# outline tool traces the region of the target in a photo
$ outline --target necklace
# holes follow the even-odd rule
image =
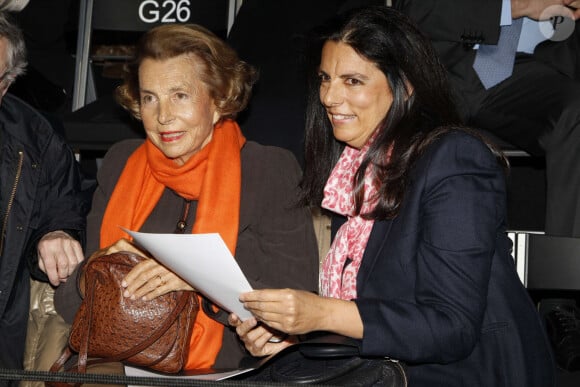
[[[184,233],[187,226],[187,219],[189,212],[191,201],[189,200],[184,199],[182,216],[181,217],[178,221],[174,233],[180,234]]]

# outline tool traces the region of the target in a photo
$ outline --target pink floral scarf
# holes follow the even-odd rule
[[[373,225],[375,221],[363,219],[360,215],[354,215],[354,202],[353,191],[354,175],[360,166],[371,142],[370,140],[361,150],[346,146],[331,174],[325,186],[322,207],[347,217],[347,221],[340,227],[324,260],[321,268],[320,291],[323,296],[348,300],[357,298],[356,279],[361,262]],[[372,167],[368,167],[365,173],[364,184],[364,200],[361,210],[362,214],[369,213],[375,207],[377,200],[377,191],[372,181]],[[352,261],[347,265],[347,259]]]

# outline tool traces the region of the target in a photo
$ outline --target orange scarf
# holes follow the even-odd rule
[[[241,186],[241,163],[240,152],[245,140],[238,125],[233,121],[227,120],[216,125],[211,142],[193,156],[182,166],[178,166],[148,140],[130,156],[111,196],[104,214],[100,234],[100,244],[101,248],[111,245],[121,238],[130,238],[119,226],[132,230],[139,230],[157,203],[166,187],[170,188],[186,199],[198,201],[195,224],[192,233],[219,233],[233,255],[235,251],[238,236]],[[197,316],[190,344],[190,350],[185,369],[196,369],[212,367],[222,344],[223,326],[210,318],[200,309]]]

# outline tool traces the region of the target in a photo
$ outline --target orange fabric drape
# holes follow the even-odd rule
[[[238,125],[234,121],[226,120],[216,125],[211,142],[192,157],[182,166],[178,166],[148,140],[130,156],[112,194],[104,214],[100,232],[100,248],[109,246],[121,238],[130,238],[120,227],[132,230],[139,230],[157,203],[166,186],[170,188],[186,199],[198,201],[196,218],[192,233],[219,233],[233,255],[236,247],[239,223],[241,184],[241,163],[240,152],[245,140]],[[190,351],[185,369],[197,369],[212,367],[222,343],[223,327],[200,310],[197,316],[190,344]]]

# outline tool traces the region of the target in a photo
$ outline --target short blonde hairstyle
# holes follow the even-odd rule
[[[144,59],[163,60],[183,55],[190,55],[197,63],[193,64],[199,69],[201,80],[208,88],[210,95],[214,100],[222,119],[233,118],[246,107],[249,101],[253,85],[257,79],[257,72],[254,67],[239,59],[237,54],[231,47],[209,30],[199,25],[193,24],[165,24],[153,28],[144,34],[137,44],[133,60],[125,67],[125,79],[123,84],[116,89],[116,98],[120,105],[130,112],[136,118],[140,120],[139,68]]]

